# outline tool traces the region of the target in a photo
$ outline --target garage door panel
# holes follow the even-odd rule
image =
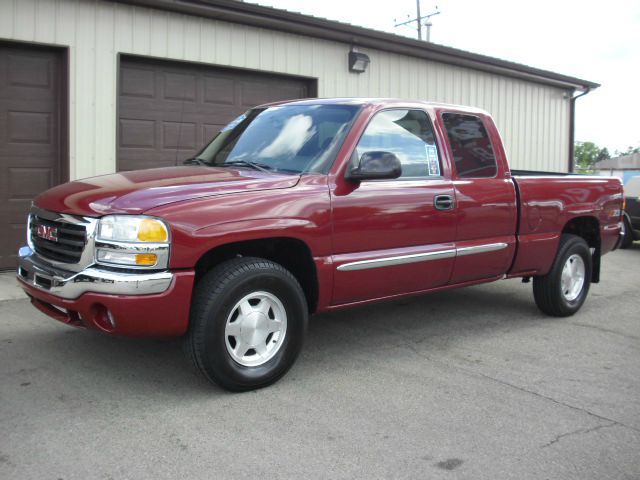
[[[0,98],[10,101],[28,102],[32,104],[48,105],[52,98],[58,98],[58,90],[59,63],[58,59],[48,57],[51,52],[45,52],[41,54],[22,54],[16,50],[16,53],[3,56],[5,76],[4,81],[0,82]]]
[[[18,54],[8,54],[8,61],[7,65],[8,73],[8,84],[15,87],[22,87],[43,88],[48,90],[52,87],[51,62],[49,57],[31,54],[22,53]]]
[[[222,127],[250,107],[267,102],[306,97],[312,87],[308,80],[191,64],[129,57],[123,57],[120,64],[118,108],[119,116],[118,123],[117,170],[129,170],[181,164],[183,160],[194,155],[219,132]]]
[[[26,219],[32,199],[43,191],[59,183],[61,174],[60,127],[59,123],[61,94],[60,83],[62,61],[59,52],[46,49],[0,44],[0,227],[3,233],[0,237],[0,269],[15,268],[17,249],[25,243]]]
[[[173,100],[196,102],[197,91],[196,90],[197,79],[195,75],[190,75],[171,72],[166,72],[163,76],[164,78],[162,95],[165,100]]]
[[[197,123],[162,122],[162,145],[164,149],[174,149],[195,150],[197,147],[196,133],[197,135]]]
[[[155,148],[155,138],[156,122],[153,120],[131,119],[124,118],[120,120],[119,138],[121,147],[128,148]]]
[[[217,76],[205,76],[203,80],[204,82],[203,101],[208,104],[221,105],[233,105],[235,96],[235,84],[234,79]]]
[[[295,84],[267,82],[267,84],[251,81],[244,81],[241,85],[241,103],[249,107],[264,102],[264,92],[265,88],[269,88],[271,101],[280,101],[292,99],[303,98],[304,93],[300,86]]]
[[[147,68],[136,68],[131,67],[121,69],[120,94],[122,96],[130,97],[155,98],[155,75],[153,69]]]
[[[8,178],[8,193],[7,197],[9,201],[16,200],[30,200],[42,192],[54,186],[53,175],[53,169],[49,167],[40,168],[34,167],[30,168],[20,167],[7,168]]]
[[[52,117],[50,112],[37,112],[7,111],[8,135],[7,139],[9,143],[17,143],[38,144],[51,145],[53,136],[52,133]]]

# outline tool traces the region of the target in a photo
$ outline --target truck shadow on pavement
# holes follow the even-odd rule
[[[435,355],[468,336],[477,335],[495,336],[513,329],[524,329],[545,322],[562,321],[544,316],[535,306],[529,286],[505,282],[489,284],[344,310],[311,317],[307,339],[301,355],[291,372],[272,388],[285,388],[292,383],[324,372],[342,369],[350,361],[364,361],[384,354],[386,362],[394,362],[394,356],[406,355],[406,349]],[[94,388],[143,395],[165,394],[169,396],[228,395],[222,390],[210,385],[192,369],[182,352],[180,341],[112,338],[95,332],[72,329],[55,324],[41,330],[27,330],[14,341],[35,357],[24,363],[43,365],[41,374],[61,376],[67,389]],[[36,320],[51,321],[43,317]]]

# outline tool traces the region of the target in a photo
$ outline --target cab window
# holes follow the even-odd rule
[[[486,178],[495,177],[497,173],[497,167],[495,155],[487,132],[480,118],[473,115],[453,113],[443,113],[442,118],[451,148],[456,172],[459,178]]]
[[[373,117],[362,136],[356,148],[357,160],[365,153],[372,151],[384,151],[394,153],[402,165],[401,179],[438,177],[442,174],[434,135],[430,120],[425,112],[420,110],[398,109],[380,111]]]

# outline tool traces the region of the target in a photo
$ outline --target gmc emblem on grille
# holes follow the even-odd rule
[[[38,237],[54,242],[58,242],[58,229],[54,227],[43,225],[37,225],[36,233]]]

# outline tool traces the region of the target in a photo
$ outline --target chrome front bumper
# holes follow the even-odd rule
[[[19,264],[17,274],[17,278],[24,283],[44,292],[66,299],[75,299],[84,293],[89,292],[118,295],[145,295],[162,293],[169,288],[175,276],[170,272],[136,273],[128,273],[102,269],[92,265],[78,272],[65,271],[51,266],[39,259],[37,254],[30,247],[26,246],[19,249]]]

